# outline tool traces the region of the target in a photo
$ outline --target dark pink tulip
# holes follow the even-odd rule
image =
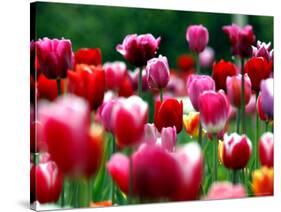
[[[45,76],[50,79],[66,78],[68,69],[72,69],[73,63],[74,63],[73,58],[72,45],[70,40],[66,39],[56,39],[42,38],[44,39],[39,39],[36,43],[36,51],[38,62],[40,67],[40,71],[42,71]]]
[[[233,170],[245,168],[250,158],[252,150],[252,146],[251,142],[247,136],[245,135],[239,135],[236,133],[232,133],[229,137],[226,133],[224,136],[223,147],[223,162],[224,166],[230,169],[235,169]]]
[[[242,75],[240,73],[239,75],[228,77],[230,76],[227,77],[226,82],[227,95],[229,99],[231,104],[237,108],[239,108],[241,105],[241,97],[242,93],[241,86],[242,86],[241,79]],[[246,73],[244,76],[244,102],[246,106],[250,100],[251,95],[252,91],[251,87],[251,83],[250,79]]]
[[[199,110],[198,105],[198,100],[200,95],[205,91],[211,90],[215,91],[215,83],[213,79],[209,76],[205,75],[194,75],[196,74],[189,76],[187,80],[187,92],[190,98],[192,104],[195,110],[197,111]]]
[[[260,84],[261,89],[260,93],[261,97],[261,103],[262,109],[267,116],[271,119],[273,119],[274,105],[273,87],[273,78],[269,78],[265,80],[262,80],[261,82],[261,86]]]
[[[116,137],[117,142],[120,147],[131,146],[135,144],[139,143],[144,131],[144,126],[147,122],[148,116],[148,104],[139,97],[137,96],[132,96],[126,99],[121,97],[118,101],[112,112],[112,123],[113,131]]]
[[[126,74],[127,68],[125,63],[123,62],[115,61],[117,62],[108,62],[103,65],[103,68],[105,72],[106,85],[107,89],[117,89],[119,88],[125,74]]]
[[[150,59],[147,63],[146,70],[147,79],[149,87],[152,88],[161,89],[166,87],[169,81],[170,76],[170,72],[167,58],[160,55],[158,58],[154,58]]]
[[[233,25],[224,26],[222,30],[226,33],[229,38],[232,47],[232,51],[233,55],[238,55],[241,57],[250,57],[252,54],[252,46],[255,42],[256,38],[254,34],[253,29],[251,25],[247,25],[243,28],[235,24],[231,24]]]
[[[274,161],[274,150],[273,135],[271,132],[267,132],[263,134],[259,140],[259,154],[261,165],[264,166],[273,167]]]
[[[117,45],[116,49],[119,53],[123,55],[126,60],[131,64],[136,66],[139,67],[146,65],[147,61],[155,56],[156,53],[159,47],[160,42],[161,38],[159,36],[156,40],[152,34],[144,34],[140,35],[134,34],[130,34],[125,37],[122,44]]]
[[[133,86],[134,90],[137,90],[138,88],[138,77],[139,79],[140,68],[137,68],[133,71],[129,72],[129,76]],[[149,86],[148,86],[146,70],[144,68],[142,71],[142,91],[144,91],[148,90]]]
[[[229,116],[230,111],[230,107],[229,102],[223,90],[218,91],[220,92],[210,91],[206,91],[202,93],[199,97],[198,102],[198,106],[200,114],[200,119],[204,129],[206,129],[208,133],[216,133],[224,129],[225,126]]]
[[[199,53],[203,51],[207,45],[209,40],[209,34],[207,28],[206,28],[202,25],[192,25],[188,27],[186,33],[186,39],[189,43],[189,47],[191,50],[196,52]]]
[[[199,55],[199,58],[200,66],[205,67],[211,67],[211,66],[213,63],[215,54],[214,50],[210,47],[206,47],[203,52],[202,51]]]
[[[271,43],[270,42],[268,43],[263,42],[259,41],[257,41],[257,46],[252,46],[252,51],[253,51],[252,55],[256,57],[262,57],[266,59],[268,61],[272,60],[273,54],[273,50],[274,49],[270,50]]]
[[[243,185],[237,184],[238,185],[234,185],[229,182],[216,182],[214,183],[213,183],[208,192],[206,199],[211,200],[225,199],[236,198],[240,198],[247,197],[247,193]]]

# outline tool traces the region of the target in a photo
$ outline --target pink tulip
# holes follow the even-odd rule
[[[189,43],[189,47],[191,50],[196,52],[199,53],[203,51],[207,45],[209,40],[209,34],[207,29],[202,25],[192,25],[188,27],[186,33],[186,39]]]
[[[214,50],[210,47],[206,47],[203,52],[202,51],[199,55],[199,58],[200,66],[204,67],[208,68],[206,67],[211,67],[211,66],[213,63],[215,54]]]
[[[238,75],[230,77],[228,76],[226,80],[227,95],[232,105],[238,108],[241,106],[241,97],[242,93],[241,86],[242,85],[241,80],[241,74]],[[250,79],[247,74],[245,74],[244,79],[244,104],[247,105],[250,100],[251,94],[252,92],[251,87],[251,83]]]
[[[161,38],[159,36],[156,40],[151,34],[144,34],[140,35],[134,34],[130,34],[125,37],[122,44],[117,45],[116,49],[119,53],[123,55],[126,60],[131,64],[136,66],[139,67],[146,65],[147,61],[155,56],[156,53],[159,47],[160,42]]]
[[[255,114],[256,110],[256,99],[255,94],[252,94],[248,103],[245,108],[247,114],[253,114],[251,115]]]
[[[70,40],[64,39],[58,40],[60,39],[56,39],[42,38],[44,39],[39,39],[36,43],[36,47],[38,63],[40,67],[40,71],[42,71],[45,76],[50,79],[66,78],[68,69],[71,69],[74,63],[73,58],[74,56],[72,50],[72,45]]]
[[[273,119],[274,105],[273,87],[273,78],[269,78],[265,80],[262,80],[261,83],[261,89],[260,93],[261,97],[261,105],[264,112],[270,119]]]
[[[226,133],[224,136],[223,147],[223,163],[225,167],[236,170],[236,169],[240,169],[245,168],[250,158],[252,150],[252,146],[251,142],[247,136],[245,135],[239,135],[236,133],[232,133],[229,137]]]
[[[200,117],[203,128],[207,130],[207,132],[212,133],[217,133],[222,130],[223,130],[227,121],[229,116],[230,108],[229,102],[222,89],[218,92],[212,91],[206,91],[202,93],[199,97],[198,101],[198,105],[200,114]]]
[[[112,112],[115,105],[118,104],[118,99],[112,99],[108,101],[103,103],[99,108],[99,110],[98,110],[101,121],[105,129],[110,132],[113,132],[112,119]]]
[[[268,43],[263,42],[259,41],[257,41],[257,46],[252,46],[252,51],[253,51],[252,55],[255,57],[262,57],[266,59],[268,61],[272,60],[273,54],[273,50],[274,49],[270,50],[271,43],[270,42]]]
[[[238,185],[234,185],[228,182],[214,182],[208,192],[206,199],[209,200],[227,199],[234,198],[242,198],[247,197],[247,193],[243,185],[237,184]]]
[[[260,93],[259,95],[256,101],[255,100],[256,104],[256,110],[258,114],[260,119],[263,121],[269,121],[270,119],[266,113],[265,112],[262,106],[262,100],[263,102],[262,97]]]
[[[209,76],[205,75],[195,75],[195,74],[188,77],[186,85],[187,87],[187,92],[190,98],[192,104],[195,110],[197,111],[199,110],[198,105],[198,100],[200,95],[205,91],[211,90],[215,91],[215,83],[213,79]]]
[[[123,62],[115,61],[117,62],[108,62],[103,65],[103,68],[105,72],[106,85],[107,89],[115,89],[119,88],[120,85],[127,70],[126,66],[127,65]]]
[[[267,132],[263,134],[259,140],[259,154],[261,165],[264,166],[273,167],[274,161],[274,150],[273,135],[271,132]]]
[[[120,147],[130,146],[139,143],[144,131],[144,126],[147,122],[148,116],[148,104],[139,97],[137,96],[132,96],[128,98],[120,98],[118,102],[114,107],[112,111],[112,122],[111,126],[113,127],[113,131],[116,137],[116,141]]]
[[[158,58],[154,58],[150,59],[147,63],[146,69],[147,75],[147,79],[149,87],[152,88],[161,89],[166,87],[169,81],[170,74],[168,62],[167,58],[160,55]]]
[[[170,151],[174,151],[175,149],[177,138],[177,134],[176,127],[174,126],[172,127],[163,127],[161,131],[161,145],[166,149]]]

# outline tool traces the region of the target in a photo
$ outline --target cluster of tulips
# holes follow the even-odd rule
[[[180,201],[202,199],[217,199],[269,195],[273,194],[273,54],[270,45],[256,40],[252,27],[248,25],[242,28],[233,24],[222,28],[230,41],[232,52],[238,62],[220,60],[215,63],[214,58],[215,51],[207,46],[209,38],[208,30],[203,25],[192,25],[187,28],[186,38],[193,55],[181,55],[177,60],[177,70],[169,68],[168,58],[157,54],[162,39],[149,34],[138,35],[134,34],[126,36],[121,44],[117,45],[116,49],[136,70],[129,71],[125,63],[120,61],[102,63],[101,49],[82,48],[73,53],[71,40],[43,38],[30,43],[31,63],[31,116],[30,120],[31,140],[31,201],[42,204],[47,203],[54,203],[62,207],[81,207],[114,205],[163,201]],[[86,184],[87,192],[85,200],[81,202],[81,182]],[[93,201],[107,190],[110,195],[100,201]],[[146,98],[149,93],[152,97],[154,107],[150,107]],[[212,69],[212,75],[204,75],[202,70]],[[149,121],[149,114],[152,110],[153,120]],[[106,184],[102,183],[106,175],[108,179]]]

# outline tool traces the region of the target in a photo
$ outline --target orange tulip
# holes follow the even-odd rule
[[[273,195],[274,179],[273,181],[274,171],[272,168],[264,167],[263,167],[259,169],[254,171],[252,174],[252,186],[253,192],[255,196],[260,196]]]

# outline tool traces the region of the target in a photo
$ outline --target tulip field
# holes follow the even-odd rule
[[[217,39],[203,22],[184,25],[185,33],[175,35],[185,46],[185,53],[179,53],[176,62],[166,54],[169,49],[162,50],[161,44],[169,41],[169,37],[155,31],[142,33],[122,31],[123,36],[109,51],[121,60],[103,60],[103,46],[94,42],[84,46],[79,46],[66,36],[57,37],[45,36],[33,38],[30,42],[30,193],[30,202],[33,209],[56,209],[116,206],[135,204],[200,200],[212,200],[273,195],[274,173],[274,151],[273,136],[274,130],[273,99],[274,57],[272,40],[261,40],[255,32],[255,27],[249,23],[243,25],[233,22],[218,27],[222,37],[227,40],[225,56],[216,56],[217,49],[210,46],[210,39]]]

